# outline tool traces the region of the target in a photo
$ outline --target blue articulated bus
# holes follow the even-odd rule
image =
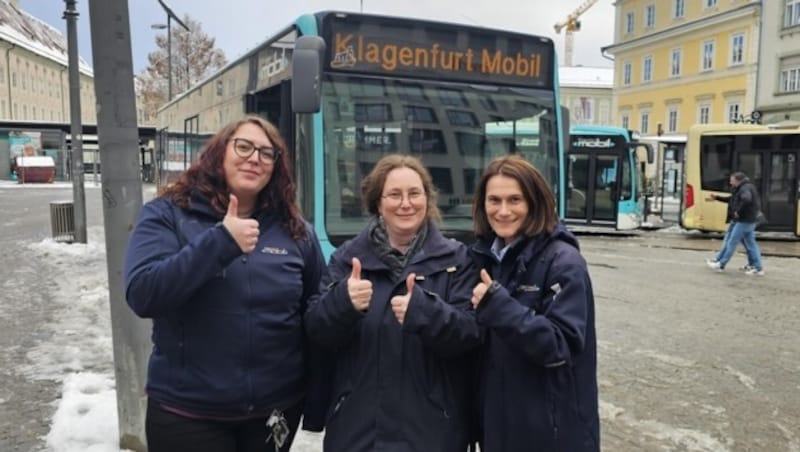
[[[542,171],[555,191],[560,215],[564,216],[564,138],[568,135],[567,112],[560,105],[554,44],[549,38],[470,26],[403,18],[335,12],[324,12],[301,17],[292,27],[271,41],[291,49],[292,72],[281,83],[291,85],[291,121],[282,114],[277,118],[285,134],[291,135],[302,210],[314,224],[326,255],[365,225],[360,196],[360,183],[380,157],[390,152],[419,155],[431,172],[439,194],[439,205],[443,214],[443,230],[450,236],[469,241],[472,237],[472,199],[482,171],[492,158],[509,153],[522,153]],[[535,139],[526,138],[516,132],[534,126],[537,132]],[[287,96],[275,95],[276,101],[285,101]]]
[[[570,140],[566,157],[566,209],[565,220],[570,225],[629,230],[640,228],[644,219],[644,158],[651,164],[653,159],[653,148],[648,144],[639,142],[635,133],[627,129],[607,126],[590,126],[573,126],[570,130]],[[638,149],[645,149],[644,156],[640,155]]]

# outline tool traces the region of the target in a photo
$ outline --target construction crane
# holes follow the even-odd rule
[[[559,34],[563,28],[565,31],[565,47],[564,62],[566,66],[572,66],[573,43],[574,43],[573,33],[580,30],[581,26],[581,22],[577,19],[592,6],[599,1],[597,0],[585,0],[582,4],[571,13],[567,17],[564,21],[555,24],[554,28],[556,33]]]

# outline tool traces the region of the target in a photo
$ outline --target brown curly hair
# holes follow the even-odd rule
[[[305,236],[305,226],[296,201],[296,186],[293,178],[287,147],[277,128],[270,122],[258,116],[248,115],[227,125],[210,138],[200,153],[200,158],[174,182],[160,192],[158,196],[170,199],[183,208],[188,208],[192,193],[198,193],[210,200],[211,208],[223,216],[226,212],[229,201],[230,191],[226,181],[223,164],[228,141],[241,126],[248,123],[258,126],[264,131],[275,149],[280,151],[269,181],[259,194],[256,203],[256,210],[270,209],[278,214],[282,224],[295,240]]]

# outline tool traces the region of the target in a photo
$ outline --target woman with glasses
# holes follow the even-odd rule
[[[470,383],[472,379],[470,352],[478,346],[481,338],[470,304],[471,290],[477,280],[477,273],[469,263],[466,247],[459,242],[444,237],[436,225],[440,216],[431,175],[418,158],[394,154],[382,157],[361,184],[362,205],[370,215],[367,225],[356,237],[342,245],[331,257],[321,293],[310,305],[306,315],[308,332],[312,339],[335,354],[337,361],[332,402],[325,428],[324,449],[328,451],[364,452],[378,450],[412,452],[466,451],[470,433]]]
[[[302,413],[307,391],[309,360],[302,319],[309,299],[318,287],[326,266],[316,237],[295,206],[295,188],[286,147],[275,126],[259,117],[249,116],[227,125],[209,140],[196,162],[156,198],[145,205],[129,241],[125,265],[126,300],[137,316],[153,319],[152,347],[146,388],[147,396],[146,434],[149,451],[212,451],[217,452],[288,451]],[[316,428],[310,415],[304,421],[306,428]]]
[[[517,154],[495,159],[484,172],[474,198],[473,212],[477,242],[471,250],[480,272],[480,282],[474,287],[472,300],[479,324],[486,329],[486,342],[481,353],[478,397],[481,450],[492,452],[518,452],[553,451],[592,452],[600,450],[594,302],[592,286],[586,263],[579,251],[577,239],[558,221],[554,195],[545,179],[533,165]]]

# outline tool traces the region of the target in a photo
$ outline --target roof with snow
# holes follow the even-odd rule
[[[6,1],[0,0],[0,40],[8,42],[62,65],[68,66],[67,40],[65,36],[57,29],[26,12],[20,10]],[[80,71],[87,76],[93,77],[93,70],[84,59],[80,57],[79,62]]]
[[[569,67],[563,66],[559,68],[559,85],[563,87],[588,88],[613,88],[614,69],[603,67],[589,67],[581,66]]]

